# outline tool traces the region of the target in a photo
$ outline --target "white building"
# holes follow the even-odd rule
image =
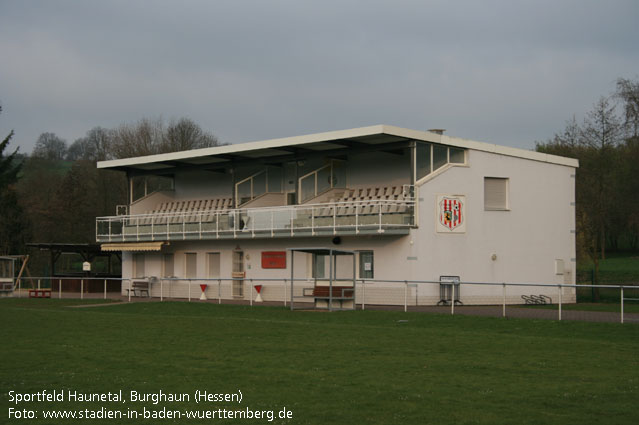
[[[356,276],[361,279],[438,281],[444,276],[458,277],[462,282],[575,284],[575,174],[578,160],[446,136],[441,134],[380,125],[355,129],[141,157],[100,162],[97,167],[125,171],[130,180],[130,206],[121,215],[96,218],[96,237],[105,250],[123,250],[123,278],[159,277],[196,278],[217,278],[244,277],[246,281],[224,286],[224,297],[248,298],[256,293],[247,291],[247,282],[290,277],[290,258],[283,254],[288,248],[325,247],[356,251]],[[466,305],[502,302],[502,286],[463,285],[460,298]],[[392,291],[392,284],[379,283],[366,288],[366,303],[391,304],[404,303],[404,291]],[[296,278],[322,278],[328,266],[324,257],[306,254],[306,261],[295,260]],[[438,285],[427,285],[417,293],[421,304],[435,304],[441,299]],[[266,285],[263,299],[282,300],[284,284]],[[540,289],[526,288],[509,289],[508,303],[522,302],[521,294],[540,293]],[[186,296],[187,283],[173,282],[171,296]],[[574,291],[566,291],[564,301],[574,300]],[[159,285],[152,285],[151,296],[159,296]]]

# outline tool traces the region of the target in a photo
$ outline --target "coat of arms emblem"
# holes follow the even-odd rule
[[[440,224],[451,231],[462,225],[465,219],[462,214],[463,210],[463,203],[461,199],[456,197],[449,197],[443,196],[439,203],[439,220]]]

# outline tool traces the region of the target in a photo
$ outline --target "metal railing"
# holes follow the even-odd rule
[[[160,239],[209,239],[246,237],[305,236],[320,234],[338,234],[342,231],[357,234],[361,232],[374,233],[382,233],[390,229],[407,230],[415,224],[414,210],[415,200],[411,198],[405,200],[373,200],[276,207],[194,211],[100,217],[96,218],[96,242],[149,241]]]
[[[419,311],[440,313],[541,319],[630,322],[639,323],[639,285],[597,285],[595,287],[618,291],[617,302],[596,304],[587,303],[581,308],[576,302],[576,292],[586,286],[561,284],[461,282],[451,285],[450,300],[460,300],[443,306],[437,305],[441,298],[440,281],[356,279],[355,291],[355,302],[359,309],[393,308],[405,311]],[[114,298],[126,301],[145,299],[184,299],[190,301],[204,298],[220,304],[224,302],[240,302],[251,306],[257,303],[258,285],[261,290],[261,298],[266,304],[288,306],[292,297],[298,303],[307,303],[310,307],[315,300],[308,289],[314,287],[314,280],[294,278],[292,287],[290,278],[173,278],[149,279],[149,292],[143,296],[133,291],[133,282],[145,279],[131,278],[34,277],[18,280],[11,296],[28,297],[30,291],[37,289],[50,291],[48,295],[53,298]],[[526,305],[524,294],[544,295],[550,301],[545,305]],[[242,284],[244,296],[235,296],[234,288]],[[482,298],[491,300],[481,305],[473,303]],[[67,285],[70,281],[75,283],[74,287]]]

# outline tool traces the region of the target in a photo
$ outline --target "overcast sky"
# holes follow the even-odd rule
[[[30,153],[39,134],[51,131],[71,143],[95,126],[111,128],[146,117],[169,120],[188,116],[227,144],[379,124],[390,124],[414,129],[445,128],[448,135],[530,149],[560,131],[574,114],[580,120],[600,96],[613,92],[616,78],[639,78],[639,2],[635,0],[433,1],[330,1],[221,1],[16,1],[0,0],[0,105],[0,139],[13,128],[16,132],[13,144]]]

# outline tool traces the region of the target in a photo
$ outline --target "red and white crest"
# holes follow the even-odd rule
[[[452,196],[440,195],[438,201],[438,231],[445,231],[446,228],[449,231],[464,231],[465,225],[465,211],[464,206],[465,200],[463,196]]]

